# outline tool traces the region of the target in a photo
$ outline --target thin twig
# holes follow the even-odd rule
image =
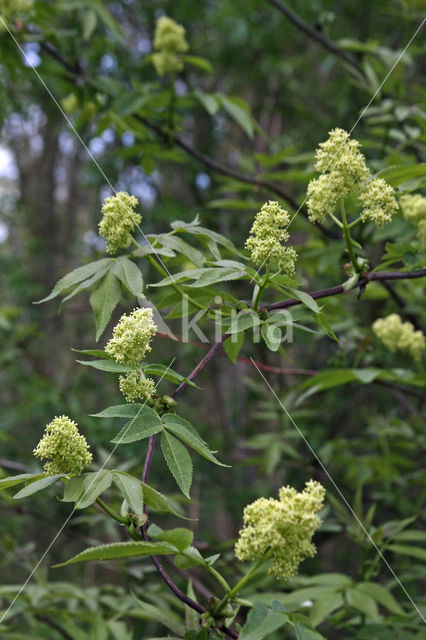
[[[279,0],[266,0],[272,5],[276,7],[291,22],[300,30],[333,54],[351,66],[356,71],[358,75],[364,75],[363,71],[360,66],[337,45],[323,34],[322,32],[314,28],[306,22],[298,15],[283,3]]]

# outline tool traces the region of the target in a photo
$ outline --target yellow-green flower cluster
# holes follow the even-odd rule
[[[63,414],[62,416],[56,417],[46,426],[44,435],[34,450],[34,455],[39,458],[47,461],[44,465],[44,469],[48,475],[64,474],[70,476],[77,476],[81,474],[84,467],[92,461],[92,455],[89,451],[89,446],[84,436],[80,434],[76,423]]]
[[[323,504],[325,493],[324,487],[318,482],[311,480],[306,483],[304,491],[300,492],[289,486],[282,487],[279,492],[279,500],[261,498],[246,507],[244,511],[244,527],[239,533],[239,538],[235,547],[235,552],[238,559],[242,561],[258,561],[269,551],[271,555],[272,566],[271,571],[275,578],[279,580],[287,580],[295,574],[301,561],[307,557],[314,557],[317,548],[311,541],[314,532],[320,527],[321,523],[318,513]]]
[[[370,220],[374,222],[377,226],[381,227],[386,223],[391,221],[393,216],[398,210],[398,204],[395,197],[394,189],[382,178],[377,178],[368,181],[365,187],[360,193],[359,198],[364,207],[360,218],[364,221]]]
[[[290,221],[288,212],[281,207],[278,202],[270,201],[263,205],[260,211],[256,216],[250,232],[250,235],[245,244],[246,248],[251,252],[251,259],[256,265],[261,266],[268,264],[273,268],[288,274],[293,274],[295,269],[295,262],[297,258],[297,253],[292,247],[288,247],[281,244],[288,240],[289,234],[286,229]]]
[[[351,139],[348,133],[342,129],[337,128],[330,131],[328,140],[320,144],[316,154],[316,161],[315,168],[321,175],[309,183],[307,192],[308,198],[307,204],[310,221],[324,221],[325,217],[334,213],[339,202],[344,200],[355,193],[365,208],[360,215],[363,222],[369,219],[379,226],[391,220],[392,216],[398,209],[393,188],[380,178],[372,179],[364,157],[360,150],[359,142]]]
[[[99,225],[99,234],[107,240],[107,251],[112,254],[116,253],[119,248],[127,248],[130,244],[132,240],[131,234],[136,226],[142,222],[142,216],[134,211],[135,207],[139,204],[137,198],[125,192],[118,192],[115,196],[109,197],[104,201],[102,208],[103,217]]]
[[[425,337],[422,331],[416,330],[411,322],[402,322],[401,317],[397,314],[391,314],[385,318],[378,319],[373,323],[372,327],[375,334],[388,349],[393,352],[399,350],[408,353],[415,361],[420,361],[423,355],[425,349],[426,343]]]
[[[142,376],[144,375],[137,369],[130,372],[124,376],[120,376],[119,381],[119,387],[127,402],[133,402],[138,399],[144,401],[151,398],[155,391],[155,383],[153,379]]]
[[[105,351],[117,362],[137,367],[147,352],[151,350],[150,344],[151,339],[156,334],[157,328],[153,321],[153,311],[149,308],[138,308],[128,315],[124,313],[113,330],[113,335],[105,347]]]
[[[157,20],[154,41],[154,47],[156,51],[152,56],[152,61],[157,72],[161,76],[171,73],[174,73],[182,70],[184,66],[184,62],[181,54],[187,51],[189,47],[185,37],[185,28],[170,18],[163,16]]]
[[[426,245],[426,197],[419,194],[413,195],[403,195],[400,199],[401,208],[405,219],[417,226],[418,236],[421,243]]]

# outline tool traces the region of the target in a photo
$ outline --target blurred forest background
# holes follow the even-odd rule
[[[86,292],[67,301],[59,314],[57,301],[35,305],[67,271],[104,255],[104,243],[97,233],[102,200],[112,191],[31,67],[37,70],[66,113],[111,184],[140,198],[144,233],[167,231],[172,220],[192,221],[199,214],[203,226],[219,231],[242,248],[254,215],[266,199],[280,199],[292,215],[305,198],[307,184],[313,176],[314,150],[334,126],[350,130],[362,115],[352,135],[360,141],[372,170],[422,162],[426,139],[425,37],[423,28],[380,88],[423,18],[426,3],[419,0],[355,2],[320,0],[291,4],[303,24],[295,24],[275,1],[183,0],[115,1],[78,0],[37,1],[17,16],[4,0],[0,6],[26,56],[22,55],[7,30],[0,26],[0,112],[2,128],[0,151],[0,399],[1,403],[0,474],[39,468],[31,453],[50,417],[64,413],[77,420],[99,460],[106,457],[113,428],[87,416],[121,400],[114,378],[77,364],[78,355],[70,349],[96,348],[95,329]],[[258,345],[243,347],[235,367],[222,352],[202,374],[199,381],[205,392],[187,389],[181,400],[182,412],[200,424],[213,449],[220,450],[233,469],[200,470],[189,515],[199,521],[191,523],[201,548],[221,550],[233,568],[232,540],[240,529],[243,506],[259,496],[272,496],[283,483],[301,487],[309,476],[319,479],[330,493],[326,522],[317,537],[318,556],[302,565],[306,577],[326,572],[344,573],[356,580],[371,576],[391,587],[398,602],[412,615],[409,625],[371,632],[323,627],[328,638],[422,638],[418,616],[334,490],[307,447],[247,359],[251,356],[265,367],[265,375],[369,531],[387,553],[387,558],[418,605],[422,606],[424,500],[426,496],[421,373],[407,358],[387,352],[375,339],[370,328],[375,319],[393,311],[422,329],[425,315],[422,280],[393,285],[370,285],[359,301],[354,294],[327,299],[322,303],[339,342],[322,335],[296,332],[286,360]],[[34,613],[50,589],[48,580],[72,580],[76,611],[99,608],[100,589],[148,588],[170,608],[149,563],[52,570],[50,566],[95,541],[114,540],[118,534],[95,513],[73,517],[26,591]],[[4,585],[23,582],[69,512],[69,506],[42,496],[17,503],[4,494],[0,499],[0,569]],[[332,233],[309,224],[301,211],[291,225],[291,242],[299,250],[298,274],[308,291],[344,282],[342,244]],[[176,126],[182,145],[159,135],[154,126],[166,128],[167,81],[157,76],[150,60],[156,20],[165,13],[184,26],[193,58],[176,77]],[[157,363],[176,355],[175,369],[186,375],[200,358],[205,347],[194,333],[186,346],[158,337],[153,348]],[[410,243],[415,231],[399,216],[382,230],[367,229],[370,265],[378,265],[387,242]],[[164,478],[159,457],[154,459],[152,481],[180,501],[171,479]],[[144,460],[139,448],[120,449],[120,463],[124,469]],[[144,637],[160,636],[162,627],[147,615],[137,622]],[[334,383],[314,388],[305,386],[316,373],[335,369]],[[378,381],[361,372],[373,367],[396,372],[388,381]],[[55,631],[34,618],[34,637],[57,638]],[[416,256],[405,247],[395,263],[416,266]],[[414,530],[419,533],[398,541],[392,536]],[[159,279],[147,265],[146,283]],[[133,307],[129,298],[113,316]],[[233,295],[248,296],[239,283]],[[102,608],[113,607],[104,592]],[[171,319],[169,324],[178,334],[180,323]],[[192,265],[183,259],[178,271]],[[85,586],[84,599],[76,593]]]

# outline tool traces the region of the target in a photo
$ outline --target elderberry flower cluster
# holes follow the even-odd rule
[[[289,234],[286,229],[290,221],[288,212],[281,207],[278,202],[270,201],[263,205],[260,211],[256,216],[250,232],[250,235],[245,244],[246,248],[251,252],[251,258],[254,263],[260,267],[267,264],[279,271],[289,274],[293,274],[295,269],[295,262],[297,258],[297,253],[292,247],[288,247],[281,244],[288,240]]]
[[[390,221],[393,215],[398,209],[393,188],[381,178],[372,179],[364,157],[360,150],[360,142],[351,139],[348,133],[342,129],[337,128],[330,131],[328,140],[320,144],[316,154],[316,161],[315,168],[321,175],[309,183],[307,192],[308,198],[308,214],[311,221],[324,221],[327,215],[333,215],[339,202],[343,201],[355,193],[364,208],[360,217],[364,221],[370,220],[378,226]]]
[[[154,48],[156,51],[152,56],[152,62],[159,76],[163,76],[170,73],[174,73],[183,70],[184,64],[181,54],[187,51],[189,47],[185,37],[185,28],[166,16],[162,16],[157,20],[154,41]]]
[[[239,538],[235,547],[235,552],[238,559],[242,561],[258,561],[269,551],[272,562],[271,572],[277,580],[287,580],[296,574],[300,562],[307,557],[313,557],[316,552],[316,547],[311,541],[314,532],[320,527],[321,523],[318,513],[323,504],[325,493],[324,487],[318,482],[311,480],[306,483],[304,491],[300,492],[289,486],[282,487],[279,492],[279,500],[261,498],[246,507],[244,511],[244,527],[239,533]]]
[[[92,461],[92,455],[89,451],[89,446],[84,436],[80,434],[76,423],[63,414],[62,416],[56,417],[46,426],[44,435],[33,452],[37,458],[48,461],[44,464],[44,469],[48,475],[65,474],[69,476],[77,476],[81,474],[84,467]]]
[[[153,321],[153,311],[149,308],[138,308],[128,315],[124,313],[113,330],[113,336],[108,342],[105,348],[106,353],[112,357],[117,362],[137,367],[147,352],[151,350],[150,343],[151,339],[155,335],[157,328]]]
[[[364,207],[360,217],[363,221],[372,220],[377,226],[381,227],[392,220],[392,216],[398,211],[398,204],[395,198],[394,190],[383,178],[377,178],[369,181],[359,195],[359,199]]]
[[[378,319],[373,323],[372,327],[375,334],[388,349],[393,352],[399,350],[408,353],[415,361],[419,362],[423,355],[425,349],[426,343],[425,337],[422,331],[416,330],[411,322],[402,322],[401,317],[397,314],[391,314],[385,318]]]
[[[151,398],[155,391],[155,382],[150,378],[145,377],[142,372],[136,369],[130,372],[124,376],[120,376],[119,381],[119,387],[127,402],[133,402],[139,399],[145,401]]]
[[[114,196],[108,197],[104,202],[102,208],[103,217],[98,227],[99,233],[107,242],[107,251],[112,254],[116,253],[119,248],[127,248],[130,244],[132,240],[132,233],[136,225],[140,224],[142,220],[142,216],[134,211],[135,208],[138,204],[138,199],[125,192],[119,192]]]
[[[417,228],[418,235],[420,242],[422,245],[426,244],[426,197],[419,194],[412,195],[405,195],[400,198],[400,202],[403,215],[405,219],[414,224]]]

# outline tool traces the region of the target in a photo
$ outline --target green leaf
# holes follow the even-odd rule
[[[141,482],[143,490],[144,500],[145,504],[161,512],[167,512],[172,514],[182,519],[182,514],[175,510],[169,503],[168,499],[161,493],[152,487],[143,482]]]
[[[175,554],[176,550],[174,546],[164,542],[127,542],[107,544],[89,548],[81,552],[65,562],[55,565],[55,568],[77,563],[95,560],[110,560],[131,557],[171,554]]]
[[[348,605],[353,607],[365,615],[371,620],[376,621],[380,621],[380,615],[379,615],[376,602],[373,598],[359,590],[356,588],[350,588],[346,590],[345,594]]]
[[[103,371],[117,373],[122,373],[132,371],[133,367],[110,360],[101,360],[85,361],[77,360],[76,362],[85,366],[90,366],[96,369]]]
[[[97,17],[96,13],[92,10],[88,10],[83,12],[83,40],[87,42],[89,40],[97,26]]]
[[[206,93],[198,89],[194,89],[194,95],[200,103],[210,116],[212,116],[216,114],[219,108],[220,104],[218,100],[215,95]]]
[[[34,474],[28,473],[20,474],[13,476],[7,477],[0,480],[0,490],[3,490],[25,482],[32,482],[39,479],[44,477],[46,475],[43,473]]]
[[[237,360],[239,354],[244,343],[245,336],[244,331],[240,331],[242,332],[232,334],[232,336],[226,340],[223,344],[224,349],[227,355],[231,361],[235,364]]]
[[[59,280],[49,295],[41,300],[34,303],[39,304],[55,298],[62,292],[90,277],[98,271],[104,268],[107,264],[112,262],[112,258],[106,258],[89,263],[72,271]]]
[[[127,289],[137,297],[143,297],[143,278],[141,272],[134,262],[133,262],[126,257],[121,257],[116,260],[114,267],[114,272],[117,277],[124,285]]]
[[[278,350],[281,345],[282,335],[282,330],[277,326],[272,324],[264,323],[261,328],[261,332],[264,340],[267,346],[270,350],[274,352]]]
[[[247,105],[242,99],[233,97],[225,96],[221,94],[217,96],[226,112],[237,122],[250,138],[253,138],[254,133],[253,120],[251,116],[249,107]]]
[[[186,63],[194,66],[202,70],[208,72],[212,72],[213,68],[210,62],[206,59],[202,57],[189,55],[184,55],[183,58]]]
[[[114,443],[123,444],[135,442],[151,436],[163,429],[163,425],[157,413],[149,407],[142,405],[137,414],[129,423],[125,424],[118,434],[112,441]]]
[[[426,162],[413,165],[394,165],[381,170],[377,175],[381,178],[385,179],[391,186],[396,187],[409,180],[422,176],[426,176]]]
[[[92,293],[90,297],[90,303],[94,311],[96,326],[96,341],[98,341],[107,325],[111,317],[112,313],[120,299],[121,292],[118,280],[114,273],[110,270],[102,280],[100,284]]]
[[[406,615],[404,611],[395,599],[391,591],[378,583],[368,582],[358,583],[356,589],[368,595],[385,607],[391,612],[397,615]]]
[[[232,334],[247,330],[257,326],[261,324],[262,322],[257,313],[250,309],[245,309],[240,311],[236,317],[232,319],[230,326],[226,330],[227,333]]]
[[[175,564],[178,568],[186,570],[192,568],[196,566],[206,566],[206,561],[195,547],[189,546],[184,552],[184,553],[176,555],[174,560]]]
[[[303,624],[299,622],[297,622],[294,628],[296,640],[325,640],[324,636],[323,636],[314,630],[309,628]]]
[[[162,245],[172,249],[181,254],[184,255],[193,263],[198,267],[202,267],[205,263],[205,259],[203,253],[197,249],[193,247],[188,243],[181,238],[174,236],[163,236],[161,239]]]
[[[78,349],[72,348],[71,350],[77,353],[82,353],[80,354],[88,355],[99,358],[109,360],[111,360],[111,356],[101,349]]]
[[[320,313],[320,309],[318,305],[314,299],[307,293],[290,287],[286,287],[286,290],[295,298],[304,304],[308,308],[315,313]]]
[[[82,474],[81,476],[70,479],[66,486],[64,494],[63,501],[68,502],[75,502],[75,509],[83,509],[88,507],[93,504],[98,496],[99,496],[111,485],[113,477],[111,472],[107,470],[102,470],[95,472]]]
[[[106,418],[132,418],[136,416],[141,410],[144,405],[140,403],[127,403],[129,404],[111,406],[100,412],[95,414],[91,414],[91,417]]]
[[[49,475],[34,481],[29,484],[13,496],[14,499],[21,499],[31,495],[37,492],[46,488],[54,483],[59,479],[63,477],[61,473],[60,475]]]
[[[188,549],[193,541],[194,533],[190,530],[186,528],[175,528],[168,530],[161,530],[158,532],[152,533],[150,528],[148,532],[153,539],[160,541],[164,541],[174,545],[181,553]]]
[[[344,600],[342,595],[337,592],[332,592],[315,600],[314,604],[309,614],[310,622],[315,626],[321,624],[332,612],[344,605]]]
[[[288,621],[288,616],[285,614],[280,612],[274,611],[262,603],[257,603],[249,613],[246,622],[243,627],[239,636],[240,640],[261,640],[268,635],[285,625]]]
[[[194,387],[199,389],[200,387],[193,382],[187,378],[183,376],[169,367],[161,364],[143,364],[141,368],[142,368],[145,375],[150,376],[152,375],[160,377],[174,383],[181,384],[179,383],[184,382],[190,386]]]
[[[389,547],[389,550],[393,552],[398,554],[407,555],[421,560],[426,561],[426,549],[418,547],[405,545],[396,545],[394,544]]]
[[[185,447],[175,438],[163,430],[161,441],[161,446],[164,457],[169,469],[182,492],[186,497],[190,497],[189,493],[192,481],[192,474],[193,472],[191,459]]]
[[[210,461],[220,466],[228,466],[218,461],[210,450],[205,442],[198,434],[192,425],[186,420],[175,414],[165,414],[162,419],[165,427],[195,451]]]
[[[112,472],[113,474],[113,481],[122,494],[130,508],[136,515],[141,515],[143,512],[143,491],[141,481],[133,476],[124,472],[116,471],[116,470]]]

